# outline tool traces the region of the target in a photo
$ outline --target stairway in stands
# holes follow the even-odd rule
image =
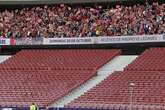
[[[10,55],[1,55],[0,58],[0,63],[4,62],[5,61],[11,57]]]
[[[51,107],[65,107],[63,106],[69,103],[75,99],[79,97],[97,85],[105,79],[115,71],[120,71],[124,70],[124,66],[125,67],[129,64],[136,59],[137,56],[135,55],[119,55],[117,56],[107,63],[97,70],[97,75],[92,78],[82,85],[71,92],[67,95],[60,99],[50,106]]]

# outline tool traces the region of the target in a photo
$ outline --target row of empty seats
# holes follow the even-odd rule
[[[141,54],[134,62],[127,66],[128,67],[124,69],[127,70],[128,70],[133,71],[131,70],[135,71],[133,70],[138,71],[136,70],[141,71],[165,71],[165,48],[152,48],[148,49]]]
[[[10,58],[6,61],[0,65],[0,68],[24,69],[28,69],[30,68],[34,69],[40,68],[38,69],[43,69],[58,68],[56,69],[64,68],[68,69],[70,68],[74,69],[81,68],[94,68],[98,69],[99,68],[107,62],[117,55],[119,55],[121,52],[118,50],[98,50],[100,49],[92,50],[87,50],[83,49],[85,50],[31,50],[24,50],[20,52],[14,56]]]
[[[14,70],[9,72],[5,71],[0,71],[0,97],[0,105],[9,107],[14,106],[12,107],[19,106],[28,106],[29,103],[35,102],[40,106],[42,107],[47,105],[55,101],[83,83],[95,75],[95,71],[68,71],[55,71],[57,70],[45,71],[40,70],[36,71],[27,71],[29,70],[23,71],[18,70]]]
[[[98,68],[120,53],[120,50],[22,50],[15,55],[4,62],[0,66],[0,105],[3,107],[19,107],[23,106],[25,107],[29,106],[33,101],[40,107],[45,107],[53,103],[67,94],[71,91],[79,86],[91,78],[96,75],[96,69]]]

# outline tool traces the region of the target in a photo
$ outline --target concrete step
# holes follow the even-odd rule
[[[4,62],[5,61],[11,57],[12,56],[1,55],[0,58],[0,63]]]

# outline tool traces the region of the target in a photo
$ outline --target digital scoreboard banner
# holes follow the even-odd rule
[[[109,44],[126,43],[139,43],[156,42],[165,42],[165,35],[139,35],[135,36],[112,36],[114,37],[108,36],[92,37],[76,38],[43,38],[43,45],[62,45],[79,44]]]
[[[135,36],[123,36],[109,37],[104,37],[98,38],[98,39],[97,43],[99,44],[114,43],[140,43],[155,42],[164,42],[165,40],[165,35],[139,35]]]
[[[86,37],[82,38],[44,38],[43,40],[43,44],[46,45],[64,45],[79,44],[94,44],[94,38],[90,37]]]
[[[165,42],[165,35],[138,35],[136,36],[109,36],[91,37],[87,37],[79,38],[81,37],[67,38],[43,38],[45,37],[32,38],[28,37],[24,38],[15,38],[17,39],[9,38],[0,38],[0,45],[33,45],[71,45],[94,44],[115,44],[138,43],[152,43]]]
[[[23,37],[21,38],[16,38],[15,41],[15,45],[43,45],[43,38],[41,37],[31,38],[33,37]]]

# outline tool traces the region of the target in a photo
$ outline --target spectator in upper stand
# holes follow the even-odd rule
[[[101,35],[101,31],[100,27],[97,27],[96,30],[96,34],[95,32],[96,36],[100,36]]]
[[[127,6],[118,5],[114,8],[109,8],[105,9],[101,6],[91,7],[85,8],[87,7],[72,7],[62,4],[61,5],[49,6],[40,7],[26,8],[19,10],[4,11],[0,12],[0,36],[7,37],[15,37],[13,38],[22,37],[37,37],[41,36],[48,37],[81,37],[104,36],[117,36],[132,35],[155,34],[163,34],[165,29],[165,4],[160,5],[156,2],[152,4],[141,5]]]

